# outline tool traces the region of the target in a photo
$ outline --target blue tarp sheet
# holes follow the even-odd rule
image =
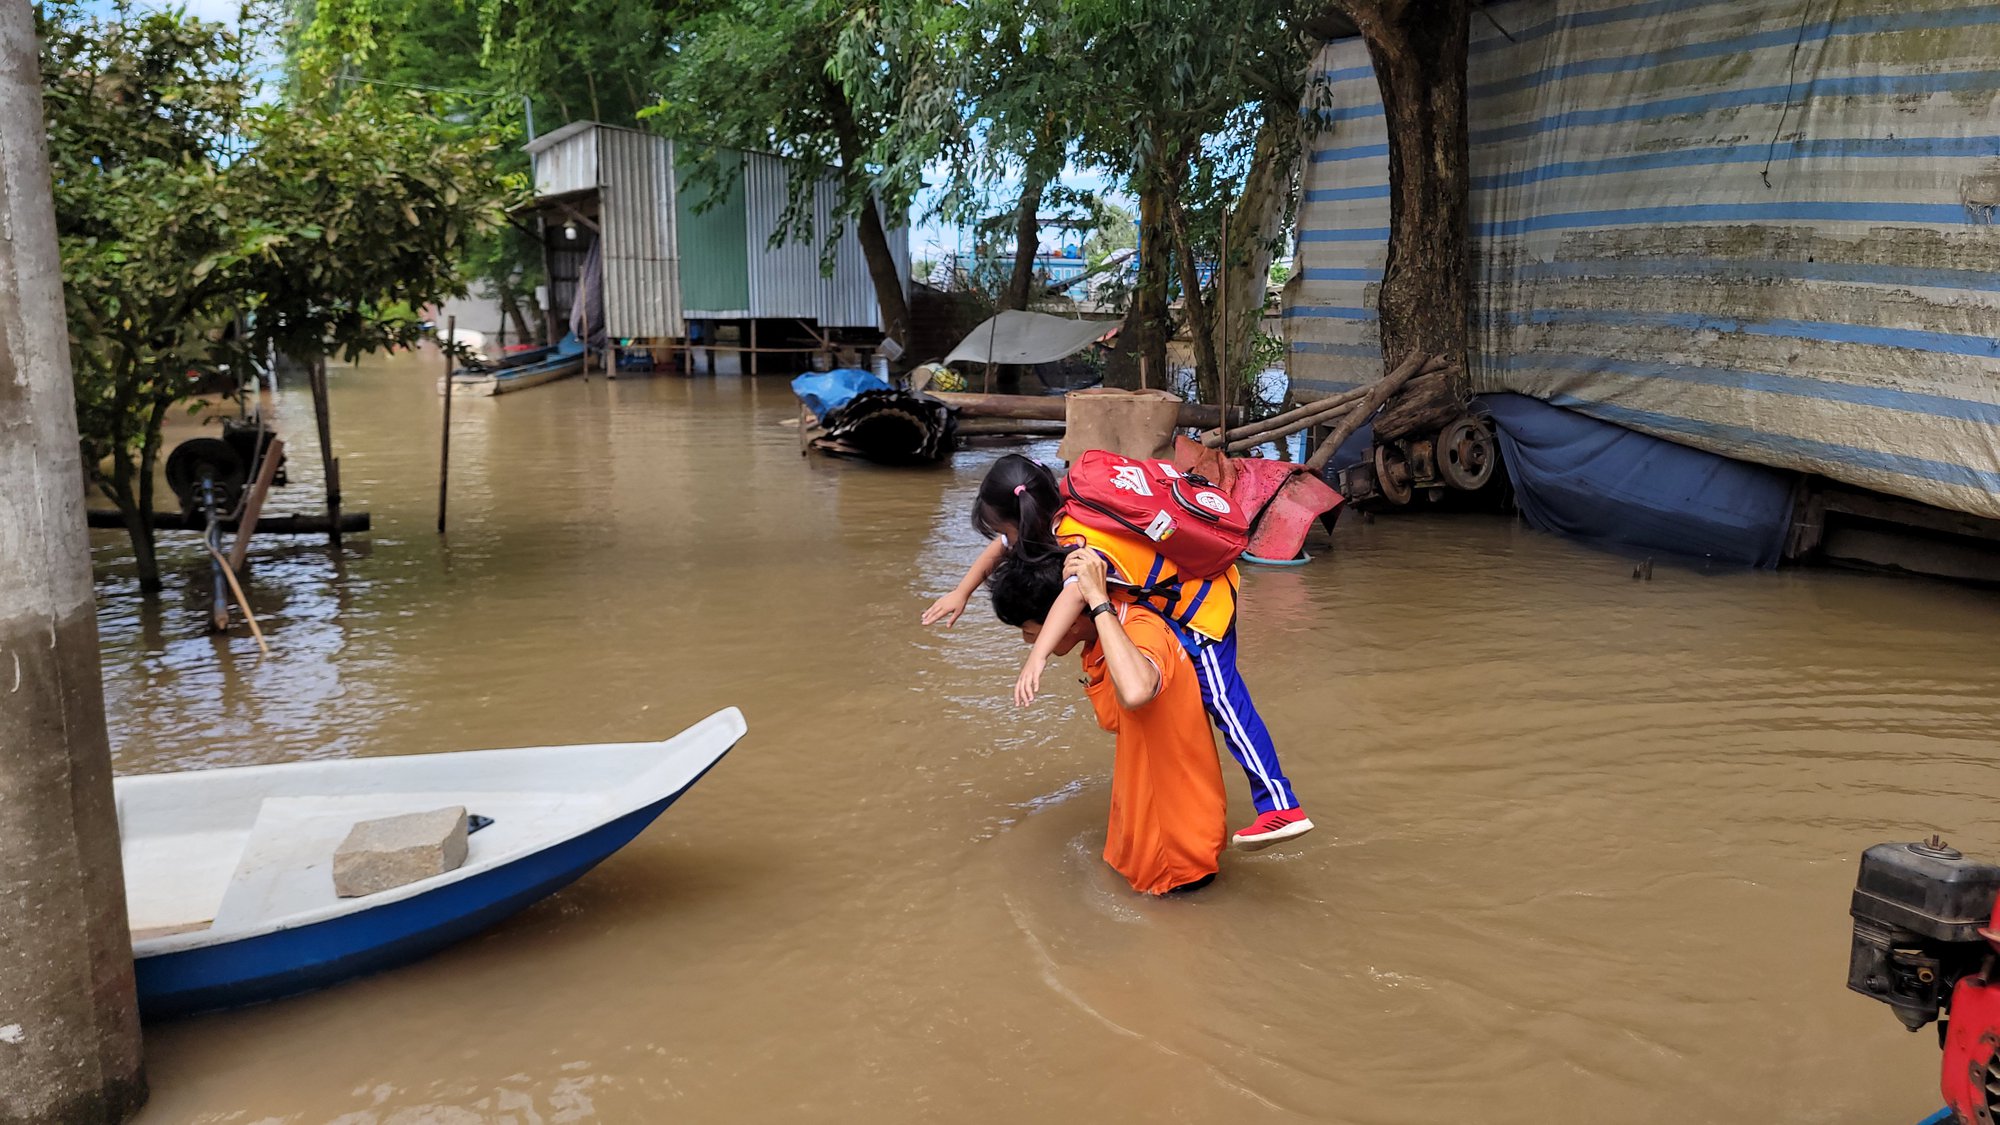
[[[1615,549],[1638,550],[1745,566],[1772,567],[1779,563],[1792,509],[1793,475],[1665,441],[1522,395],[1493,393],[1479,398],[1492,414],[1520,509],[1532,526]]]
[[[892,389],[890,385],[870,372],[859,369],[837,369],[824,373],[807,373],[794,379],[791,386],[795,394],[822,422],[833,411],[843,407],[857,395],[866,391]]]

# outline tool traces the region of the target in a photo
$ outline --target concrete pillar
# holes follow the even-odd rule
[[[47,1125],[125,1121],[145,1100],[136,999],[104,712],[79,456],[32,13],[28,0],[0,0],[0,1123]]]

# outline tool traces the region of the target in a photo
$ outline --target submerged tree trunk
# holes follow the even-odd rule
[[[510,289],[501,287],[499,300],[502,314],[513,328],[517,341],[525,344],[540,337],[532,335],[519,301]]]
[[[1464,373],[1469,343],[1468,146],[1466,119],[1466,71],[1470,0],[1331,0],[1333,7],[1351,19],[1367,43],[1384,103],[1390,163],[1391,223],[1386,265],[1378,299],[1381,343],[1385,364],[1414,351],[1445,355]]]
[[[857,227],[857,234],[876,292],[885,335],[906,347],[910,344],[908,300],[902,285],[901,275],[891,249],[875,198],[872,194],[866,196]]]
[[[1215,346],[1214,322],[1202,285],[1184,208],[1178,199],[1172,199],[1168,205],[1175,246],[1175,258],[1179,268],[1183,303],[1183,322],[1186,326],[1194,357],[1197,394],[1202,402],[1218,403],[1221,374]]]
[[[1003,310],[1020,310],[1026,308],[1034,278],[1035,262],[1039,249],[1039,212],[1046,185],[1046,178],[1031,168],[1026,177],[1017,208],[1014,259],[1010,279],[998,307]]]
[[[1282,247],[1285,233],[1296,207],[1303,142],[1302,119],[1294,106],[1274,107],[1259,129],[1245,186],[1228,219],[1228,260],[1222,264],[1227,276],[1226,309],[1219,312],[1218,346],[1225,347],[1231,370],[1224,374],[1234,381],[1254,379],[1257,373],[1250,364],[1255,339],[1260,327],[1272,261]],[[1230,401],[1249,401],[1232,386]]]
[[[1116,379],[1107,378],[1107,382],[1130,387],[1139,386],[1142,373],[1149,386],[1160,388],[1169,384],[1166,369],[1166,347],[1170,330],[1167,296],[1169,286],[1171,237],[1166,219],[1166,196],[1159,187],[1142,182],[1139,197],[1137,265],[1136,283],[1119,336],[1119,352],[1122,362]]]

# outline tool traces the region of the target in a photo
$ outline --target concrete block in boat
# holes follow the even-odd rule
[[[355,824],[334,854],[333,879],[337,897],[362,897],[456,870],[467,857],[468,823],[465,807],[457,806],[361,821]]]

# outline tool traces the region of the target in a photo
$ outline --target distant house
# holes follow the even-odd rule
[[[530,209],[541,225],[549,285],[547,298],[552,324],[568,325],[594,247],[602,283],[601,326],[592,325],[592,335],[649,345],[715,340],[720,334],[755,340],[757,323],[765,321],[767,342],[806,330],[813,339],[873,343],[882,329],[874,286],[851,221],[839,238],[830,277],[820,271],[823,236],[834,227],[838,188],[830,174],[821,173],[811,195],[811,232],[771,246],[799,165],[767,154],[684,145],[644,131],[585,121],[572,123],[527,144],[533,162],[536,197]],[[908,290],[910,265],[906,221],[899,215],[884,217],[902,285]]]

